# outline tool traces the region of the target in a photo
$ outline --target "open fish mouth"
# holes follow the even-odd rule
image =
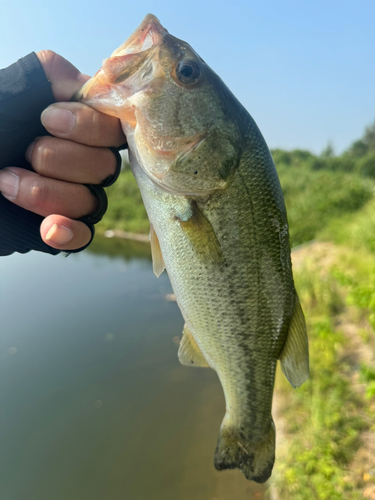
[[[148,14],[141,24],[125,42],[112,53],[110,57],[104,60],[101,69],[73,96],[72,100],[84,102],[89,104],[91,99],[102,100],[117,91],[110,86],[124,82],[136,73],[151,57],[153,53],[153,49],[162,42],[163,38],[168,32],[154,15]],[[121,91],[123,99],[131,96],[134,91],[133,85],[130,85],[128,91],[125,84]]]
[[[111,57],[115,57],[142,52],[159,43],[168,32],[160,23],[158,19],[153,14],[148,14],[137,29],[133,33],[123,44],[112,53]]]

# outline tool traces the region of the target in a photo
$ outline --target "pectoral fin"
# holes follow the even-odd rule
[[[295,294],[294,309],[286,342],[282,352],[280,356],[281,368],[284,374],[290,383],[294,388],[298,387],[309,378],[309,365],[308,342],[305,320],[304,317],[297,294]]]
[[[164,270],[165,266],[160,247],[159,240],[151,223],[150,232],[150,239],[152,256],[153,264],[153,272],[158,278]]]
[[[192,334],[191,334],[186,325],[184,326],[183,335],[180,344],[178,355],[181,364],[191,366],[206,367],[210,367],[203,355]]]
[[[186,235],[194,247],[196,252],[203,258],[216,263],[225,261],[224,259],[220,245],[213,228],[211,224],[203,214],[195,202],[191,204],[192,213],[191,217],[185,221],[180,220],[180,225]]]

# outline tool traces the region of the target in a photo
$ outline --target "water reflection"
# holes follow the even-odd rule
[[[141,259],[151,260],[151,252],[150,245],[135,241],[118,238],[112,238],[96,237],[86,252],[113,257],[120,257],[126,260]]]
[[[216,472],[213,467],[213,456],[219,427],[224,411],[222,391],[213,370],[183,368],[178,364],[176,338],[181,334],[183,323],[177,304],[165,299],[172,292],[166,273],[157,280],[152,272],[148,246],[116,240],[96,241],[91,251],[65,258],[39,254],[15,255],[0,259],[0,307],[1,321],[0,344],[0,444],[0,499],[5,500],[169,500],[237,500],[263,498],[262,489],[244,479],[238,471]]]

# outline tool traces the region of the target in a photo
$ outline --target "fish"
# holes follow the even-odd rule
[[[171,35],[153,14],[148,14],[132,35],[104,61],[100,69],[73,98],[120,120],[128,142],[130,166],[139,187],[150,222],[150,236],[154,273],[158,276],[166,269],[185,323],[177,357],[183,365],[212,368],[218,375],[225,396],[226,410],[220,429],[213,465],[219,470],[239,468],[247,479],[262,483],[271,476],[275,458],[275,428],[272,416],[272,401],[277,362],[293,387],[299,387],[309,376],[308,341],[305,320],[294,284],[291,264],[287,215],[282,192],[272,156],[254,120],[222,81],[189,44]]]

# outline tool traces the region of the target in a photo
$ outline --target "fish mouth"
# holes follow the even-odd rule
[[[112,53],[111,57],[115,57],[142,52],[159,43],[168,32],[160,23],[160,21],[152,14],[148,14],[137,29],[133,33],[123,44]]]
[[[162,42],[163,38],[168,32],[154,15],[148,14],[144,19],[140,25],[126,41],[112,53],[110,57],[104,60],[102,67],[73,97],[72,100],[94,105],[97,109],[106,107],[110,97],[113,101],[114,94],[118,94],[115,101],[124,103],[124,100],[132,95],[135,87],[131,84],[128,89],[125,81],[135,74],[151,57],[156,46]],[[120,100],[119,90],[114,88],[113,85],[124,83],[121,89],[122,98]],[[117,112],[109,113],[118,116]],[[98,105],[98,101],[103,101]]]

